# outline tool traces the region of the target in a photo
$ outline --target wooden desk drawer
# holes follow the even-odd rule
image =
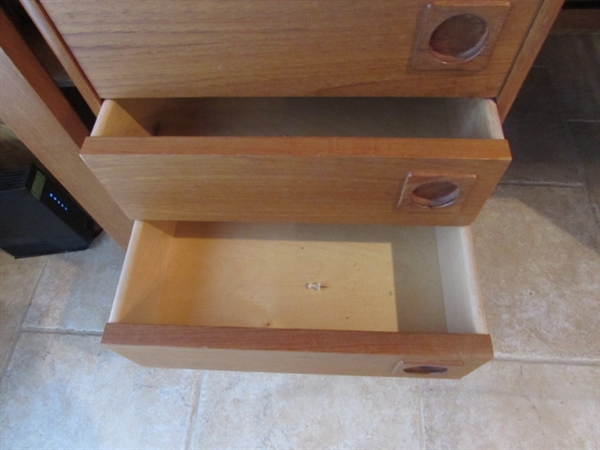
[[[101,98],[244,96],[391,96],[471,97],[492,98],[499,94],[541,4],[540,0],[483,1],[473,0],[326,0],[322,1],[242,0],[169,0],[108,0],[95,2],[75,0],[40,0],[56,28]],[[428,57],[440,48],[429,44],[439,19],[466,15],[483,19],[486,28],[470,30],[477,36],[480,31],[484,40],[480,55],[458,48],[464,60],[454,63],[443,58],[415,65],[415,50]],[[457,22],[459,34],[449,33],[450,48],[465,33],[468,37],[471,21]]]
[[[492,358],[492,348],[481,306],[468,227],[412,227],[292,224],[260,224],[138,221],[135,225],[112,311],[102,341],[108,347],[142,365],[180,368],[390,376],[424,376],[459,378]]]
[[[81,156],[129,218],[139,220],[365,223],[412,225],[465,225],[472,222],[509,164],[511,154],[503,136],[495,104],[491,100],[468,99],[354,98],[290,98],[230,99],[121,100],[105,102],[93,133],[84,143]]]

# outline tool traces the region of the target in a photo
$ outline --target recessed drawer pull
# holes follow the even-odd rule
[[[422,206],[433,208],[440,208],[452,205],[456,200],[460,194],[460,190],[457,185],[449,181],[433,181],[420,185],[411,192],[411,197],[412,201]]]
[[[404,369],[404,372],[409,374],[424,375],[435,375],[442,374],[448,371],[447,367],[439,366],[413,366]]]
[[[450,71],[480,71],[486,68],[492,57],[498,39],[512,3],[499,1],[473,2],[449,2],[441,0],[429,3],[424,10],[417,29],[417,35],[412,58],[412,65],[414,69],[435,71],[439,70]]]
[[[428,213],[432,210],[437,214],[453,213],[459,211],[472,192],[477,176],[472,174],[414,173],[409,173],[404,183],[397,208],[401,211],[410,211],[414,213]]]
[[[451,17],[445,20],[435,28],[430,38],[429,47],[435,58],[444,63],[458,63],[470,60],[480,54],[484,48],[489,35],[488,26],[485,20],[477,15],[473,14],[460,14]]]

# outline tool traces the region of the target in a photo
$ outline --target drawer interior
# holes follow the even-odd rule
[[[170,99],[125,99],[108,101],[100,115],[92,136],[117,137],[151,135],[151,136],[290,137],[357,137],[503,139],[502,129],[494,103],[490,100],[461,98],[182,98]]]
[[[487,334],[479,298],[470,244],[469,228],[455,227],[409,227],[297,224],[250,224],[183,222],[147,222],[137,221],[109,322],[132,324],[224,327],[395,332]]]

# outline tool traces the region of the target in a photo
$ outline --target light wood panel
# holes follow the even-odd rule
[[[473,220],[501,177],[510,160],[510,152],[502,134],[493,102],[484,100],[402,99],[216,99],[167,101],[164,109],[153,109],[154,101],[132,102],[105,102],[91,138],[85,141],[82,157],[130,218],[148,220],[261,221],[465,225]],[[410,172],[430,179],[457,180],[468,179],[455,203],[443,208],[415,208],[400,201],[403,187]],[[129,119],[122,119],[125,111],[144,111],[139,122],[133,112]],[[161,136],[140,138],[149,128]],[[131,120],[131,128],[124,127]]]
[[[514,0],[487,66],[479,72],[411,70],[410,61],[420,16],[425,10],[428,0],[369,0],[285,1],[275,0],[189,1],[181,0],[168,2],[127,0],[92,2],[73,0],[41,0],[42,5],[101,98],[235,96],[442,96],[495,97],[501,88],[539,6],[540,0]]]
[[[36,59],[2,11],[0,11],[0,38],[1,42],[0,65],[2,84],[0,91],[0,117],[38,159],[100,225],[123,247],[127,246],[132,224],[79,157],[79,148],[88,133],[82,122]]]
[[[404,369],[413,366],[440,366],[447,370],[441,376],[460,377],[491,358],[491,344],[487,335],[475,278],[468,229],[419,227],[347,226],[212,223],[136,222],[109,322],[102,341],[116,351],[142,364],[165,367],[393,376],[405,375]]]
[[[447,328],[435,229],[431,227],[407,228],[379,226],[343,226],[283,224],[213,223],[182,222],[166,231],[164,223],[138,222],[132,260],[127,262],[110,320],[127,323],[287,328],[433,332],[445,332]],[[471,315],[465,315],[457,328],[472,330]],[[463,301],[476,300],[466,296]]]

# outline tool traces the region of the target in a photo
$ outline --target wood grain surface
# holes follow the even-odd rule
[[[79,149],[88,133],[86,128],[70,105],[41,66],[2,11],[0,11],[0,40],[2,48],[0,54],[0,66],[2,82],[0,90],[0,116],[2,121],[6,123],[38,159],[115,241],[126,248],[133,223],[124,214],[97,179],[79,157]]]
[[[473,220],[501,177],[510,160],[508,144],[503,139],[494,102],[478,100],[386,99],[316,99],[317,107],[308,99],[272,100],[232,99],[224,101],[186,100],[166,102],[164,110],[154,108],[155,101],[140,102],[148,108],[140,108],[139,101],[105,102],[95,129],[82,150],[84,160],[130,218],[148,220],[260,221],[465,225]],[[434,209],[397,207],[407,175],[411,172],[456,178],[475,177],[455,206]],[[160,136],[148,137],[149,129]]]
[[[426,9],[427,0],[372,0],[282,1],[278,0],[184,1],[158,1],[116,0],[97,2],[73,0],[41,0],[46,12],[101,98],[160,97],[241,96],[459,96],[492,98],[498,94],[523,42],[540,4],[540,0],[514,0],[487,66],[479,71],[413,71],[410,63],[420,17]]]
[[[52,22],[38,0],[20,0],[23,6],[50,47],[58,59],[60,63],[94,114],[99,114],[102,101],[77,62]]]
[[[86,163],[130,218],[148,220],[292,221],[303,222],[377,223],[444,225],[467,225],[474,219],[500,179],[510,161],[510,152],[505,141],[497,140],[346,138],[165,138],[91,138],[87,140],[82,155]],[[433,173],[475,175],[477,179],[459,209],[412,209],[405,211],[396,208],[405,179],[411,171]]]
[[[108,323],[105,328],[102,343],[111,349],[142,365],[156,367],[301,373],[377,376],[419,376],[404,372],[406,368],[417,366],[437,366],[447,368],[446,372],[433,376],[437,378],[460,378],[493,358],[490,336],[484,335],[390,333],[376,332],[309,330],[212,327],[191,327]]]
[[[378,331],[447,332],[446,307],[444,299],[450,288],[443,286],[435,227],[355,226],[341,225],[178,222],[159,223],[138,221],[109,321],[125,323],[283,328]],[[472,314],[465,313],[451,325],[456,332],[472,332],[478,328]],[[477,303],[477,296],[462,295],[462,303]],[[464,275],[457,282],[470,283]],[[461,252],[460,247],[455,250],[455,260]],[[461,241],[456,235],[453,239],[460,245]]]
[[[466,2],[456,1],[435,1],[429,4],[421,22],[419,26],[419,36],[416,43],[411,66],[420,70],[447,70],[480,71],[488,65],[510,9],[511,3],[494,1],[477,1],[471,0]]]
[[[110,348],[143,365],[181,368],[393,376],[415,376],[404,369],[421,372],[431,366],[443,369],[439,376],[457,379],[492,358],[492,349],[481,307],[468,228],[445,227],[440,229],[428,227],[407,228],[375,226],[149,222],[138,221],[135,225],[115,300],[102,342]],[[307,285],[319,283],[319,290]]]

